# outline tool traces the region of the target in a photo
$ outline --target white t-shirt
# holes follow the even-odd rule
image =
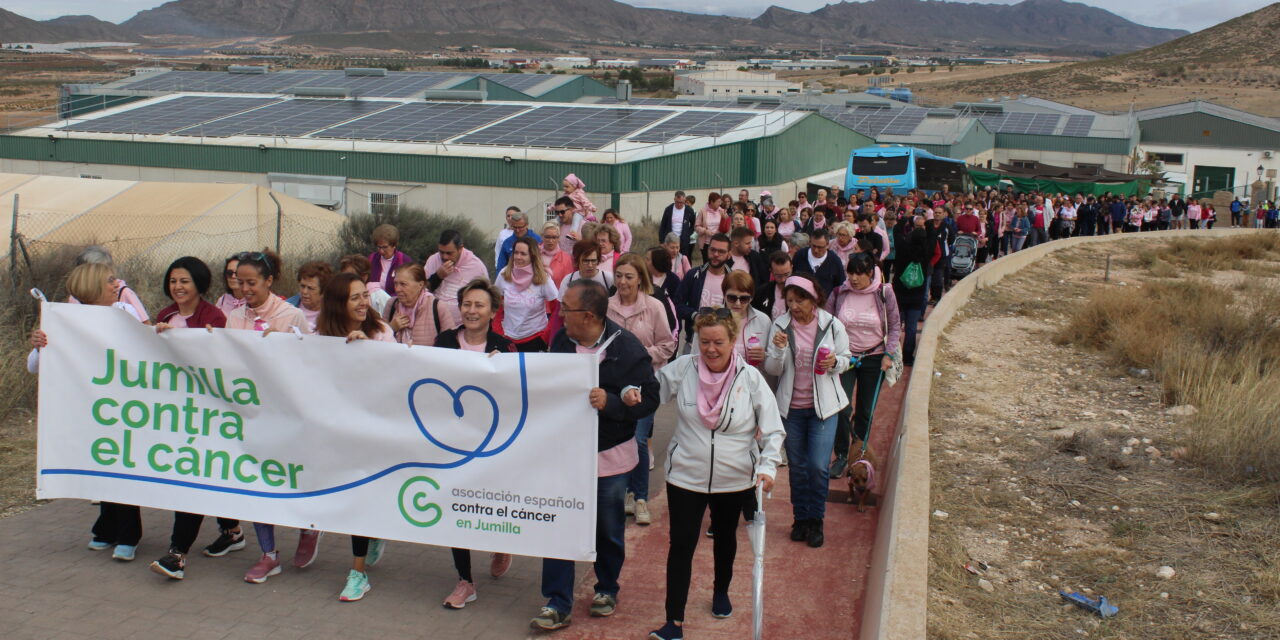
[[[807,253],[808,261],[814,274],[818,272],[819,268],[825,261],[830,253],[830,249],[820,258],[816,257],[811,249]]]
[[[671,230],[678,238],[682,237],[685,213],[685,207],[676,207],[674,204],[672,207]],[[666,240],[660,237],[659,242],[665,241]]]
[[[566,292],[569,286],[573,281],[583,279],[580,272],[576,271],[562,279],[558,292],[557,300],[563,301]],[[587,279],[596,281],[603,285],[606,289],[610,289],[613,285],[614,281],[613,277],[608,275],[603,270],[597,270],[596,276]]]
[[[550,278],[541,285],[532,284],[523,291],[519,291],[514,283],[508,281],[500,275],[496,280],[497,285],[503,294],[503,330],[507,338],[514,340],[524,340],[544,330],[548,322],[546,302],[557,299],[557,290]]]

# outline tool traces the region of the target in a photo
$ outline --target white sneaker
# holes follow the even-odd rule
[[[634,509],[635,521],[637,525],[649,525],[651,521],[649,512],[646,500],[641,499],[639,500],[635,500]]]
[[[635,506],[636,502],[633,493],[627,491],[624,503],[624,511],[625,515],[635,515]]]

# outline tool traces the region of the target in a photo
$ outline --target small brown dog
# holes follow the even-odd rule
[[[859,512],[865,512],[865,508],[868,497],[876,490],[876,461],[873,451],[869,448],[862,453],[859,458],[848,466],[847,472],[850,500],[856,503]]]

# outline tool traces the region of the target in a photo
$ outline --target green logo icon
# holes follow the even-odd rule
[[[436,490],[440,488],[437,482],[427,476],[416,476],[406,481],[399,490],[398,506],[403,517],[407,521],[415,526],[424,528],[432,526],[440,520],[443,514],[442,510],[437,504],[427,502],[428,496],[426,488],[418,483],[424,483]],[[428,520],[419,518],[424,516],[429,516]],[[420,485],[415,489],[414,484]]]

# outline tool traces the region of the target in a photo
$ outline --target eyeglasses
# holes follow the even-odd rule
[[[748,303],[752,300],[752,296],[748,295],[739,295],[725,294],[725,300],[732,303],[736,303],[743,304]]]
[[[235,277],[237,271],[228,269],[224,271],[224,277],[227,278]]]
[[[710,315],[722,320],[732,317],[732,312],[728,309],[724,307],[701,307],[697,312],[695,318]]]
[[[580,264],[587,265],[594,265],[599,264],[600,260],[598,259],[591,259],[586,258],[579,260]]]
[[[555,214],[562,214],[568,211],[567,209],[554,209]]]
[[[591,310],[583,308],[577,309],[573,309],[566,307],[561,308],[562,313],[588,312]]]

